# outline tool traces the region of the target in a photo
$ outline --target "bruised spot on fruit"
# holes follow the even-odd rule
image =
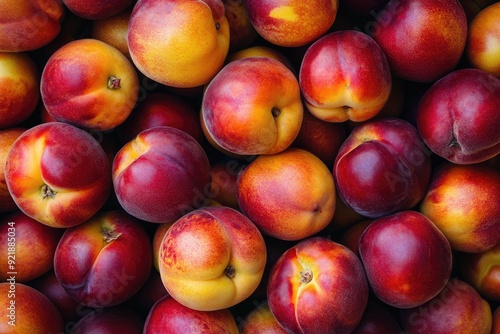
[[[120,85],[121,79],[120,79],[113,75],[111,75],[108,79],[108,83],[107,85],[109,89],[116,89],[120,88]]]
[[[235,268],[231,265],[229,265],[225,268],[224,273],[227,277],[232,279],[233,278],[235,277]]]
[[[313,274],[311,270],[310,269],[306,269],[300,272],[300,283],[302,284],[306,284],[312,281],[313,277]]]
[[[273,107],[271,111],[272,114],[274,118],[276,118],[280,116],[281,112],[281,110],[277,107]]]
[[[48,185],[44,184],[41,188],[42,198],[44,199],[48,197],[50,197],[52,200],[55,196],[56,192],[51,188]]]
[[[109,243],[113,241],[118,239],[121,235],[122,234],[108,228],[103,228],[101,231],[101,233],[106,243]]]

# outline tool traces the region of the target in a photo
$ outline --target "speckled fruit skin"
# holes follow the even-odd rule
[[[282,151],[289,147],[297,136],[303,119],[303,108],[298,80],[290,69],[280,61],[267,57],[248,57],[232,61],[223,67],[208,85],[204,93],[200,115],[205,135],[219,147],[234,154],[243,155],[274,154]]]
[[[475,68],[466,68],[453,71],[433,84],[425,93],[420,101],[417,111],[417,126],[422,137],[428,147],[436,154],[456,164],[473,164],[485,161],[500,153],[500,115],[498,111],[500,107],[500,80],[490,73]]]
[[[220,0],[190,0],[186,1],[172,0],[138,0],[134,7],[130,18],[127,36],[130,54],[134,63],[141,72],[155,81],[168,86],[179,88],[193,88],[207,84],[222,67],[229,50],[229,27],[225,12],[224,3]]]
[[[110,163],[104,150],[97,140],[85,131],[74,126],[59,122],[51,122],[33,126],[21,134],[13,144],[7,156],[5,168],[5,177],[8,188],[19,209],[32,218],[49,226],[64,228],[74,226],[84,222],[101,209],[107,200],[112,190]]]
[[[205,204],[210,191],[210,163],[204,149],[194,138],[183,131],[169,126],[157,126],[143,131],[121,148],[115,156],[112,168],[113,182],[115,193],[120,204],[128,213],[142,220],[155,223],[173,222],[189,211]]]
[[[107,131],[113,129],[122,123],[130,114],[136,103],[139,92],[139,79],[135,68],[132,64],[119,50],[104,42],[91,38],[85,38],[68,42],[54,52],[44,65],[40,82],[40,90],[43,103],[50,116],[59,121],[69,123],[79,127],[102,131]]]
[[[298,0],[279,1],[269,0],[243,0],[244,4],[251,22],[258,33],[266,40],[274,45],[288,47],[297,47],[306,45],[312,42],[328,31],[335,21],[339,4],[338,0],[317,0],[305,2]]]
[[[153,260],[151,243],[149,237],[140,221],[121,210],[102,211],[84,223],[66,230],[57,247],[54,257],[54,271],[57,278],[68,294],[83,305],[96,308],[113,306],[123,303],[135,294],[147,280],[151,269]]]
[[[242,212],[254,222],[264,234],[283,240],[299,240],[315,234],[324,229],[331,221],[335,211],[336,199],[335,186],[332,173],[320,159],[308,151],[292,147],[282,152],[271,155],[261,155],[241,170],[238,176],[236,187],[239,206]]]
[[[431,168],[430,152],[425,146],[416,128],[410,123],[401,119],[387,117],[379,119],[367,121],[354,128],[340,148],[333,167],[333,173],[339,195],[346,204],[360,214],[369,218],[377,218],[403,210],[411,209],[418,204],[425,194],[430,180]]]
[[[459,62],[464,51],[467,38],[467,19],[464,11],[458,0],[412,0],[408,1],[392,0],[387,2],[385,7],[378,14],[370,31],[371,35],[383,50],[387,57],[393,74],[403,79],[418,82],[432,82],[440,78],[452,70]]]
[[[362,32],[354,30],[346,30],[332,32],[316,40],[306,51],[300,66],[299,82],[307,109],[314,115],[323,120],[331,122],[344,122],[348,120],[359,122],[365,121],[377,115],[388,101],[392,86],[392,80],[391,73],[387,59],[384,53],[377,43],[368,35]]]
[[[283,253],[271,270],[267,290],[267,298],[270,309],[276,319],[287,332],[294,333],[351,333],[359,323],[366,307],[368,299],[369,288],[363,267],[358,257],[346,247],[326,238],[320,237],[312,237],[303,240]]]
[[[476,253],[485,251],[500,243],[500,206],[500,171],[494,167],[487,164],[461,165],[445,163],[436,168],[431,180],[429,188],[419,207],[419,211],[431,219],[434,223],[444,234],[450,242],[452,248],[458,251]]]
[[[30,117],[35,111],[38,105],[40,98],[39,68],[30,54],[21,52],[0,52],[0,92],[2,92],[2,101],[0,105],[0,130],[14,127],[19,125]]]
[[[383,302],[391,306],[399,308],[407,308],[416,307],[432,299],[443,289],[451,275],[452,265],[452,252],[449,242],[440,230],[426,216],[416,211],[406,210],[374,220],[366,227],[359,239],[359,254],[368,278],[370,286],[374,294]]]
[[[175,222],[167,231],[160,245],[158,261],[161,278],[169,294],[180,303],[192,309],[203,311],[210,311],[219,310],[231,307],[241,302],[250,296],[257,288],[262,278],[267,258],[266,246],[262,235],[255,225],[243,214],[231,208],[222,206],[208,206],[188,213]]]
[[[146,319],[143,334],[168,333],[178,333],[185,332],[188,328],[190,333],[219,334],[237,334],[239,333],[236,321],[233,315],[229,309],[225,309],[210,311],[202,311],[189,308],[181,304],[169,296],[165,296],[156,302],[151,309]]]
[[[36,50],[50,43],[61,32],[61,23],[64,13],[64,7],[61,1],[57,0],[11,0],[2,2],[2,11],[0,15],[0,52],[20,52]]]

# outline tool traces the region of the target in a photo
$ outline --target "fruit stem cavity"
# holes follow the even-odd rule
[[[52,200],[55,196],[56,192],[47,185],[45,183],[41,188],[42,198],[44,199],[48,197],[50,197]]]
[[[300,283],[302,284],[306,284],[312,281],[313,277],[313,274],[311,270],[310,269],[306,269],[300,272]]]
[[[108,79],[108,83],[107,85],[109,89],[116,89],[120,88],[120,79],[113,75],[111,75]]]
[[[234,278],[235,274],[235,268],[231,265],[229,265],[225,268],[224,273],[228,278]]]
[[[121,233],[119,233],[113,230],[107,228],[103,228],[101,231],[101,233],[106,243],[110,243],[110,242],[118,239],[121,235]]]

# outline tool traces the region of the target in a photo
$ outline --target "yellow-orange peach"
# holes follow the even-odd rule
[[[285,334],[287,333],[283,327],[279,324],[274,316],[270,310],[269,305],[267,300],[250,311],[244,319],[240,326],[240,333],[243,334],[263,333],[272,334]]]
[[[185,88],[197,87],[208,83],[222,67],[229,48],[229,27],[225,12],[224,5],[221,0],[191,0],[187,1],[163,0],[138,0],[132,12],[129,23],[127,37],[131,57],[138,69],[148,77],[164,85]]]
[[[253,221],[264,234],[283,240],[299,240],[313,235],[324,229],[330,222],[334,214],[336,199],[335,186],[332,173],[320,159],[306,150],[295,148],[290,148],[282,152],[271,155],[261,155],[254,160],[239,173],[237,181],[237,193],[240,210]]]
[[[78,225],[91,217],[105,204],[112,189],[111,176],[111,170],[108,158],[104,150],[97,140],[88,133],[74,126],[59,122],[50,122],[37,125],[23,132],[14,143],[8,153],[5,166],[5,178],[9,190],[18,207],[27,215],[40,222],[53,227],[68,227]]]
[[[286,1],[258,0],[244,0],[245,6],[249,14],[250,20],[257,31],[264,39],[275,45],[289,47],[296,47],[305,45],[315,40],[328,31],[335,21],[339,4],[338,0],[316,0],[312,1],[290,0]]]
[[[92,21],[91,37],[102,41],[114,47],[124,54],[130,61],[131,59],[127,41],[127,33],[132,7],[108,18],[101,19]]]
[[[267,57],[249,57],[230,62],[221,69],[209,84],[204,92],[201,111],[202,122],[206,135],[220,147],[232,153],[240,155],[269,154],[278,153],[289,147],[298,134],[303,118],[303,108],[298,81],[292,72],[280,61]]]
[[[239,50],[228,55],[225,62],[230,62],[236,60],[249,57],[269,57],[277,60],[281,62],[289,68],[293,73],[298,75],[297,70],[294,65],[288,57],[282,52],[275,48],[269,46],[257,45],[253,45],[246,48]]]
[[[442,231],[449,241],[453,249],[464,252],[471,252],[476,253],[488,250],[500,242],[500,195],[500,171],[487,164],[461,165],[446,163],[438,168],[433,175],[427,192],[420,205],[420,211],[432,220],[435,225]]]
[[[9,150],[15,141],[26,129],[24,128],[8,128],[10,129],[0,130],[0,167],[0,188],[0,213],[14,211],[18,208],[12,197],[8,189],[5,178],[5,171],[4,173],[6,159],[8,154]]]
[[[62,2],[58,0],[6,0],[2,2],[2,9],[0,13],[0,51],[7,52],[16,52],[29,51],[41,48],[49,43],[58,35],[61,30],[61,23],[64,12],[64,8]]]
[[[162,280],[169,294],[180,303],[189,308],[202,311],[213,311],[231,307],[243,301],[253,293],[260,283],[266,262],[266,246],[262,235],[255,225],[243,214],[231,208],[222,206],[208,206],[188,213],[175,222],[167,231],[160,246],[159,255],[159,269]]]
[[[108,44],[99,40],[91,38],[74,40],[64,45],[52,54],[44,66],[40,83],[41,96],[48,113],[56,120],[72,124],[79,127],[104,131],[110,130],[123,123],[130,114],[138,98],[139,88],[138,75],[133,65],[120,51]]]
[[[306,107],[314,115],[323,120],[331,122],[343,122],[349,120],[361,122],[372,118],[380,112],[388,100],[391,91],[392,83],[391,73],[388,62],[383,51],[371,37],[364,33],[354,30],[344,30],[330,33],[315,41],[307,50],[301,63],[299,77],[301,90],[304,96]]]
[[[498,20],[500,13],[500,3],[496,2],[481,10],[474,18],[469,25],[467,41],[465,51],[467,58],[473,67],[489,72],[500,78],[500,20]]]
[[[2,97],[0,105],[0,129],[17,126],[28,118],[35,110],[39,101],[40,96],[39,77],[39,69],[31,56],[26,53],[0,52],[0,93]]]

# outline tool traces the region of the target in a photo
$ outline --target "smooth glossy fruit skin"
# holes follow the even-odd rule
[[[483,252],[497,245],[500,241],[500,208],[498,204],[500,200],[500,171],[494,167],[487,164],[459,165],[447,162],[436,167],[428,190],[419,207],[419,211],[428,217],[443,233],[449,241],[453,249],[462,252],[469,252],[474,253]]]
[[[456,164],[476,164],[487,160],[500,153],[500,115],[498,111],[500,107],[500,79],[487,72],[472,68],[464,68],[455,70],[433,84],[425,93],[419,103],[417,113],[417,127],[422,138],[432,152]]]
[[[351,333],[360,322],[368,300],[369,288],[361,262],[357,256],[346,247],[324,237],[312,237],[303,240],[283,253],[271,270],[268,283],[267,292],[269,307],[276,319],[287,332],[294,333]]]
[[[393,75],[411,81],[428,83],[438,80],[456,67],[460,60],[464,51],[467,37],[467,19],[464,11],[458,0],[412,0],[406,1],[392,0],[387,2],[385,6],[378,14],[370,28],[371,35],[383,50],[388,59]]]
[[[363,264],[372,291],[381,301],[391,306],[399,308],[407,308],[416,307],[432,299],[443,289],[451,275],[452,265],[452,252],[449,242],[440,230],[424,215],[416,211],[407,210],[383,217],[375,220],[366,227],[359,239],[359,255]]]
[[[103,148],[97,140],[89,133],[72,125],[59,122],[51,122],[33,126],[21,134],[14,143],[8,153],[5,166],[5,177],[8,188],[19,209],[32,218],[44,224],[54,227],[64,228],[78,225],[87,220],[103,207],[111,192],[112,186],[109,160]]]
[[[131,298],[145,283],[152,267],[152,249],[149,237],[140,221],[121,210],[102,211],[84,223],[66,230],[57,247],[54,257],[54,271],[61,284],[69,295],[82,304],[92,308],[106,307],[118,305]]]
[[[0,323],[0,333],[62,333],[64,330],[64,324],[60,313],[51,301],[43,294],[39,291],[26,284],[22,283],[8,281],[0,283],[0,316],[2,320]]]
[[[205,85],[211,80],[222,67],[229,50],[229,27],[225,12],[224,3],[220,0],[192,0],[188,1],[168,0],[138,0],[135,5],[131,14],[128,29],[127,40],[131,57],[134,63],[141,72],[149,78],[164,85],[177,88],[192,88]]]
[[[165,296],[155,303],[147,316],[144,327],[143,334],[168,333],[187,333],[192,334],[198,333],[215,334],[237,334],[239,333],[235,318],[229,309],[225,309],[210,311],[200,311],[189,308],[181,304],[169,296]]]
[[[380,112],[388,100],[392,87],[392,76],[386,56],[380,47],[368,34],[355,30],[333,31],[316,40],[306,51],[301,63],[299,75],[299,81],[306,108],[316,117],[329,122],[344,122],[348,120],[362,122],[372,118]]]
[[[220,206],[207,206],[189,212],[174,223],[167,231],[160,245],[158,259],[161,278],[169,294],[180,303],[192,309],[204,311],[212,311],[232,307],[246,299],[256,290],[262,278],[267,258],[266,247],[262,234],[249,218],[240,212],[228,207]]]
[[[391,118],[383,118],[365,122],[354,128],[342,145],[336,158],[333,168],[333,173],[339,194],[344,202],[358,213],[369,218],[377,218],[400,211],[413,208],[424,196],[430,181],[431,169],[430,153],[421,138],[416,128],[409,122],[401,119]]]
[[[159,126],[143,130],[132,140],[122,146],[115,156],[112,167],[113,186],[118,200],[123,209],[133,216],[149,222],[160,223],[173,222],[190,211],[205,204],[210,191],[210,163],[204,149],[192,136],[181,130],[167,126]]]
[[[411,333],[459,334],[466,334],[471,333],[484,334],[497,333],[491,332],[492,324],[492,312],[490,304],[480,296],[474,288],[465,282],[457,278],[452,278],[435,298],[416,308],[404,309],[399,309],[399,316],[403,329]]]
[[[8,153],[12,145],[15,141],[27,128],[15,127],[11,127],[11,128],[0,130],[0,167],[0,188],[0,213],[4,213],[11,212],[18,210],[18,208],[11,195],[7,186],[5,178],[5,164]]]
[[[272,154],[280,152],[289,147],[297,136],[303,119],[303,106],[300,96],[300,89],[298,81],[293,72],[281,62],[275,59],[267,57],[249,57],[232,61],[223,67],[208,85],[204,93],[200,118],[207,138],[223,149],[237,155],[249,155]]]

